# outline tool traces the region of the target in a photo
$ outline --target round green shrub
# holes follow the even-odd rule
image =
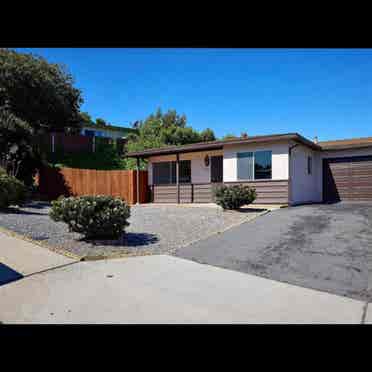
[[[10,176],[5,173],[0,171],[0,208],[5,208],[11,205],[17,205],[21,204],[26,200],[27,190],[25,186],[21,181],[14,177]]]
[[[230,186],[225,185],[219,186],[214,189],[214,195],[216,204],[220,205],[224,209],[238,209],[242,206],[252,203],[256,198],[256,193],[255,189],[248,186],[239,184]]]
[[[70,231],[81,233],[88,239],[97,238],[119,238],[125,231],[125,227],[130,224],[127,220],[130,216],[130,208],[124,200],[110,196],[105,196],[100,196],[63,197],[51,202],[52,206],[49,215],[54,221],[61,221],[67,224]]]

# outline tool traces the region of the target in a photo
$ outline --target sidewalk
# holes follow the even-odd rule
[[[361,301],[274,281],[243,273],[219,268],[165,255],[158,255],[102,261],[80,262],[44,272],[4,285],[0,287],[0,322],[7,323],[132,323],[194,323],[198,324],[215,323],[362,323],[366,303]],[[50,266],[59,262],[50,262],[44,266]]]
[[[45,248],[24,240],[10,236],[0,230],[0,284],[5,282],[12,278],[16,279],[50,269],[62,266],[77,261],[53,252]]]

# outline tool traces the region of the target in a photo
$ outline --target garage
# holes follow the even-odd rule
[[[348,201],[372,201],[372,156],[355,156],[353,157],[349,157],[329,158],[323,159],[323,202]]]

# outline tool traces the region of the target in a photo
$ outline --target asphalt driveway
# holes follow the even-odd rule
[[[371,301],[372,295],[372,204],[343,202],[335,204],[298,206],[274,211],[250,222],[244,223],[225,232],[176,251],[175,255],[198,262],[235,270],[305,287],[321,290],[357,299]]]

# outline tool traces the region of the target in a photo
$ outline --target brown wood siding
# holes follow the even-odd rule
[[[44,167],[39,170],[37,181],[39,185],[40,193],[50,200],[56,199],[61,195],[67,196],[98,195],[109,195],[121,197],[130,204],[135,204],[137,201],[137,186],[136,171],[129,170],[129,171],[118,170],[114,171],[107,171],[67,168],[56,168]],[[140,171],[140,203],[144,203],[148,201],[147,171]]]
[[[177,186],[173,185],[153,185],[152,188],[153,198],[153,202],[158,203],[177,203]]]
[[[372,201],[372,156],[362,156],[358,157],[332,158],[323,160],[323,200],[326,202],[330,202],[343,200],[356,201]]]
[[[213,202],[213,191],[212,193],[213,184],[209,183],[205,184],[194,184],[194,203],[209,203]]]
[[[257,197],[253,204],[288,204],[288,180],[264,180],[262,181],[240,182],[232,182],[224,183],[229,185],[236,184],[242,184],[247,185],[256,189]]]
[[[152,201],[156,203],[177,203],[177,185],[152,185],[151,187],[152,197]],[[192,203],[192,184],[180,184],[180,203]]]
[[[253,204],[288,204],[288,180],[264,180],[266,181],[238,182],[228,182],[224,184],[228,185],[241,184],[248,185],[255,188],[257,193],[257,198]],[[220,184],[204,183],[206,184],[196,184],[180,185],[180,203],[209,203],[214,202],[213,193],[213,187]],[[177,185],[152,185],[153,202],[158,203],[177,203]]]

